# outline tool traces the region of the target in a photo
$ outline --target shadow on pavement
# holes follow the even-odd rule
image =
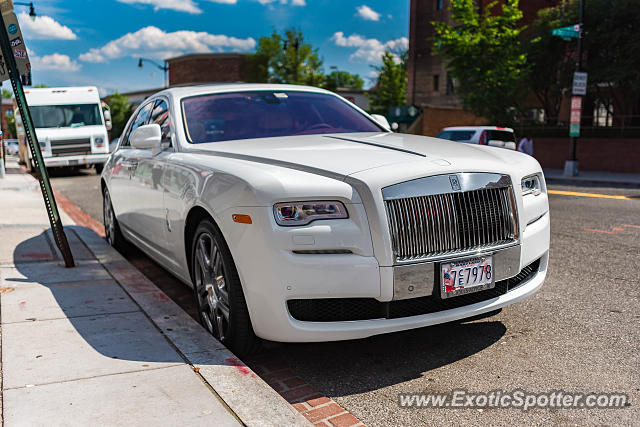
[[[401,383],[424,376],[428,377],[430,371],[471,356],[499,341],[506,331],[505,325],[497,321],[485,320],[469,323],[453,323],[372,337],[366,339],[324,343],[290,344],[273,343],[257,358],[274,357],[284,362],[301,377],[329,395],[344,396],[366,392]],[[104,268],[100,266],[74,232],[67,232],[78,267],[64,270],[60,261],[50,262],[48,270],[44,273],[39,262],[26,262],[17,255],[38,246],[43,248],[53,248],[52,240],[46,232],[22,242],[16,247],[14,263],[21,277],[5,279],[18,286],[44,286],[51,292],[52,301],[36,301],[40,307],[33,313],[25,306],[21,314],[35,320],[66,317],[80,335],[92,348],[106,356],[117,359],[156,362],[177,362],[181,360],[173,350],[163,349],[163,345],[150,345],[150,340],[157,336],[157,331]],[[183,308],[189,312],[192,303],[190,290],[138,250],[131,247],[124,256],[155,283],[165,283],[160,288],[173,299],[181,299]],[[251,357],[244,361],[250,366],[254,364]]]
[[[3,323],[13,323],[24,329],[22,333],[40,342],[42,358],[58,358],[64,353],[77,351],[76,356],[85,361],[91,359],[90,365],[100,372],[99,359],[94,351],[113,360],[142,362],[179,363],[185,362],[164,338],[156,327],[102,265],[95,258],[73,230],[74,226],[65,230],[76,262],[76,268],[65,268],[54,248],[53,240],[48,230],[19,243],[14,252],[14,271],[3,274],[6,286],[14,287],[15,291],[3,295]],[[41,256],[37,259],[25,260],[24,253],[33,254],[35,247]],[[133,276],[129,284],[135,285]],[[69,346],[76,347],[70,351]],[[150,366],[142,364],[142,368]]]
[[[371,391],[412,380],[421,377],[428,377],[430,371],[471,356],[499,341],[506,332],[506,327],[499,321],[483,321],[470,323],[453,323],[376,336],[364,339],[324,343],[294,344],[276,344],[274,349],[270,351],[269,355],[286,361],[293,371],[321,390],[332,396],[347,396]],[[250,367],[253,363],[248,359],[247,363]]]

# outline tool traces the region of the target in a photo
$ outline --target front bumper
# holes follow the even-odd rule
[[[231,210],[219,216],[222,230],[232,230],[230,234],[225,233],[241,279],[253,327],[258,336],[269,340],[287,342],[316,342],[364,338],[374,335],[433,325],[474,316],[501,308],[528,297],[538,290],[546,277],[549,243],[549,216],[548,212],[526,227],[520,235],[520,245],[505,249],[505,268],[512,267],[512,272],[505,271],[503,278],[514,276],[525,267],[539,260],[538,269],[516,288],[498,296],[464,306],[423,314],[397,318],[383,318],[326,322],[296,320],[288,310],[287,302],[291,300],[334,298],[368,298],[384,303],[400,298],[394,294],[394,267],[381,267],[371,251],[348,254],[313,254],[301,255],[292,252],[291,243],[296,241],[296,233],[306,233],[315,238],[315,250],[322,244],[322,236],[343,236],[341,248],[351,248],[349,236],[369,235],[366,215],[361,205],[352,205],[350,221],[319,221],[303,230],[286,230],[273,224],[271,212],[266,208],[234,208],[232,213],[247,214],[258,221],[252,226],[240,227],[231,220]],[[426,289],[433,286],[434,280],[425,277]],[[423,269],[434,268],[424,264]],[[363,247],[355,243],[353,247]]]
[[[73,156],[55,157],[44,157],[43,159],[46,167],[53,167],[76,166],[99,164],[105,164],[109,156],[108,152],[103,154],[77,155]]]

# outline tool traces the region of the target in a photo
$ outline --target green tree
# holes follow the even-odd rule
[[[571,85],[575,64],[575,59],[571,53],[571,45],[576,43],[568,43],[560,38],[552,35],[552,29],[571,25],[577,22],[577,11],[572,9],[566,10],[559,7],[555,7],[540,10],[537,18],[526,33],[523,44],[527,57],[526,77],[525,81],[544,110],[546,118],[554,118],[558,116],[565,91]]]
[[[329,90],[334,91],[338,88],[362,89],[364,83],[361,77],[357,74],[351,74],[345,71],[334,71],[326,76],[323,87]]]
[[[406,99],[407,75],[406,65],[407,53],[405,52],[398,57],[391,52],[385,51],[382,56],[382,65],[373,67],[378,73],[377,83],[369,93],[370,103],[370,112],[378,114],[388,114],[389,108],[395,106],[406,105]]]
[[[452,75],[459,83],[456,89],[464,108],[497,124],[506,124],[513,121],[513,107],[518,111],[522,110],[521,104],[529,92],[522,82],[526,72],[526,55],[521,48],[520,39],[523,27],[518,26],[523,14],[518,7],[518,0],[507,0],[501,5],[493,1],[480,10],[475,0],[452,0],[451,15],[455,22],[451,25],[443,22],[432,22],[436,31],[434,41],[436,50],[447,62],[447,66]],[[494,11],[500,6],[501,11]]]
[[[116,137],[120,136],[133,111],[133,107],[126,96],[120,94],[116,91],[114,94],[109,96],[105,99],[110,108],[112,120],[112,127],[111,134]]]
[[[640,114],[640,3],[636,0],[589,0],[586,6],[584,28],[585,32],[584,45],[584,56],[585,70],[589,72],[589,87],[594,90],[599,100],[613,105],[613,111],[625,115]],[[578,1],[574,0],[570,5],[575,12],[578,7]]]
[[[0,96],[5,99],[12,99],[13,97],[13,93],[11,90],[4,88],[2,88]]]
[[[16,138],[17,136],[15,117],[13,114],[6,116],[6,121],[7,129],[11,135],[12,138]],[[7,137],[6,134],[5,137]]]
[[[304,41],[304,37],[301,31],[294,29],[288,29],[281,35],[274,31],[271,35],[259,39],[255,53],[250,57],[249,70],[249,80],[253,82],[261,82],[302,84],[318,86],[323,84],[325,78],[322,68],[322,61],[319,57],[317,49]]]
[[[35,88],[48,88],[49,86],[45,84],[41,83],[37,84],[32,86]]]

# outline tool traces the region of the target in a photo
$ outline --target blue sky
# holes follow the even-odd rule
[[[302,30],[306,39],[319,49],[327,73],[330,66],[361,75],[369,86],[372,75],[370,65],[379,62],[379,56],[385,48],[407,48],[409,0],[172,0],[33,0],[38,17],[34,20],[27,15],[28,8],[15,6],[32,63],[33,81],[51,86],[97,85],[102,94],[160,87],[164,84],[162,71],[146,64],[141,71],[137,67],[137,58],[141,56],[159,60],[185,53],[200,52],[252,52],[259,37],[294,26]]]

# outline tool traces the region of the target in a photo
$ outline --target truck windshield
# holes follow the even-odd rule
[[[40,128],[75,127],[95,125],[103,125],[99,105],[97,104],[75,104],[73,105],[61,105],[31,106],[29,107],[35,127]]]
[[[335,96],[327,94],[298,91],[259,91],[200,95],[186,98],[181,102],[189,141],[193,143],[198,143],[295,135],[322,134],[356,132],[382,132],[383,130],[364,115]]]

